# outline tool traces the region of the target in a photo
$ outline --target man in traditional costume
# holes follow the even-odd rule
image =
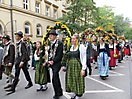
[[[11,40],[9,35],[4,35],[2,39],[4,46],[3,54],[2,65],[3,65],[5,70],[4,69],[4,73],[8,76],[9,82],[9,84],[3,88],[5,89],[11,87],[12,83],[13,78],[14,80],[14,75],[12,73],[12,69],[14,64],[15,58],[15,48],[14,44],[13,44],[9,41]]]
[[[52,79],[52,84],[54,89],[55,95],[54,94],[53,99],[59,99],[59,97],[63,95],[63,90],[62,92],[61,84],[59,76],[59,72],[61,68],[61,62],[63,55],[63,46],[62,42],[61,42],[57,39],[57,35],[58,35],[54,29],[51,29],[48,35],[49,35],[50,42],[50,46],[48,52],[48,62],[47,62],[49,67],[52,69],[53,76]]]
[[[26,44],[22,41],[23,35],[24,34],[20,31],[16,33],[15,34],[15,38],[17,42],[16,43],[16,55],[15,70],[15,78],[12,85],[10,89],[9,89],[5,91],[10,92],[6,94],[11,94],[15,92],[16,85],[18,84],[19,80],[20,70],[22,69],[26,78],[26,79],[28,82],[27,86],[24,88],[27,89],[33,86],[33,84],[31,80],[31,78],[29,74],[29,72],[27,68],[27,65],[30,58],[29,57],[27,50]]]

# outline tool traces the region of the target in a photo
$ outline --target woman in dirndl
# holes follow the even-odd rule
[[[86,47],[82,44],[79,45],[78,41],[78,37],[80,37],[76,34],[74,34],[71,39],[71,43],[72,45],[69,52],[66,56],[67,56],[67,59],[64,60],[67,60],[68,58],[68,61],[67,66],[68,64],[66,71],[66,80],[65,84],[66,92],[70,92],[74,93],[71,98],[72,99],[79,99],[79,97],[80,97],[84,94],[85,90],[85,83],[84,79],[85,71],[87,67],[86,62]],[[63,72],[65,70],[64,67],[62,67]],[[67,61],[63,61],[62,63],[66,62]],[[63,64],[63,66],[66,65],[67,64]]]
[[[129,57],[131,53],[130,52],[130,48],[128,40],[126,40],[124,47],[124,54],[126,59],[128,59],[128,55]]]
[[[115,45],[114,47],[114,40],[112,39],[110,39],[109,46],[110,56],[111,60],[109,62],[109,69],[112,70],[112,68],[116,66],[116,60],[118,56],[117,50]]]
[[[101,79],[105,80],[107,76],[108,78],[109,74],[109,63],[110,57],[109,48],[108,44],[105,43],[103,37],[100,38],[100,43],[97,47],[98,55],[97,66],[98,64],[98,71],[99,75],[101,78]]]
[[[45,66],[43,66],[43,62],[40,61],[41,46],[41,42],[39,41],[37,41],[36,44],[37,49],[36,50],[34,54],[34,58],[36,62],[35,78],[35,84],[38,84],[39,86],[36,91],[46,91],[48,89],[47,84],[49,81],[50,83],[50,77],[48,68]]]

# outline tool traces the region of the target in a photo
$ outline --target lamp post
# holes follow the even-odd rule
[[[10,14],[11,26],[11,30],[12,42],[14,42],[14,36],[13,23],[13,13],[12,12],[13,2],[14,1],[10,0]]]

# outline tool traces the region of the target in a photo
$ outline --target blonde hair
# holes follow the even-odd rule
[[[76,43],[77,46],[79,43],[79,34],[76,33],[72,35],[75,36],[77,40]]]

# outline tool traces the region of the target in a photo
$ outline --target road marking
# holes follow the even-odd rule
[[[125,68],[127,67],[121,66],[116,66],[116,68]]]
[[[85,91],[85,93],[110,93],[119,92],[123,92],[119,90],[99,90],[97,91]]]
[[[86,91],[86,93],[97,93],[108,92],[106,93],[111,92],[124,92],[124,91],[120,89],[105,83],[95,79],[91,77],[87,77],[89,76],[86,77],[94,81],[106,86],[112,89],[115,89],[113,90],[100,90],[96,91],[98,90],[92,91]]]
[[[109,72],[116,74],[120,76],[125,75],[114,71],[112,71],[110,70]]]

